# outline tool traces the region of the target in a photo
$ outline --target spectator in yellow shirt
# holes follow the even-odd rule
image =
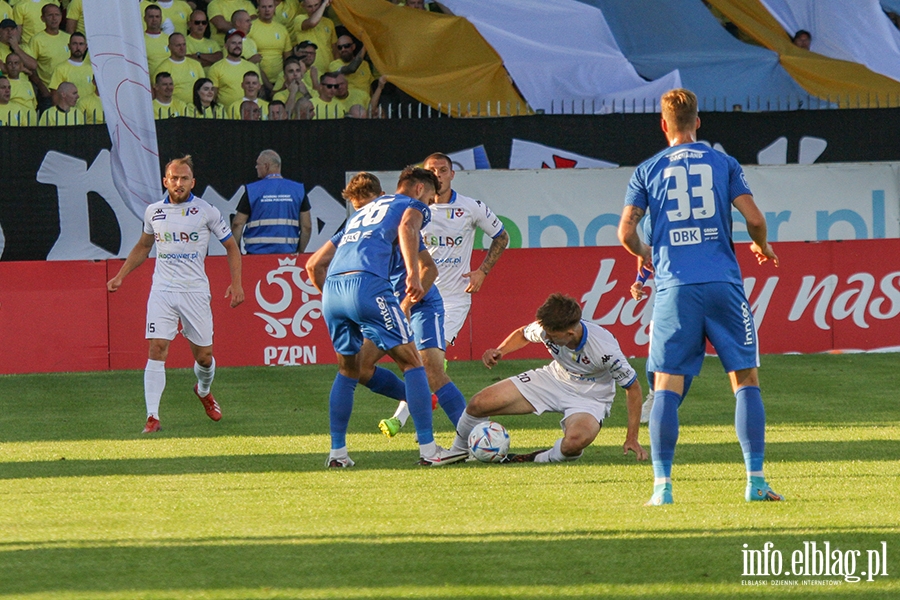
[[[159,6],[151,4],[146,7],[144,14],[144,19],[146,26],[144,37],[147,55],[148,65],[148,70],[153,68],[160,63],[170,55],[168,47],[168,36],[162,33],[161,25],[162,21],[162,12]]]
[[[223,57],[222,46],[216,41],[205,36],[208,25],[208,19],[206,13],[198,9],[192,13],[188,24],[189,30],[189,34],[186,38],[187,54],[197,59],[208,74],[208,68]]]
[[[37,100],[34,88],[31,82],[28,78],[22,71],[22,60],[17,54],[11,54],[7,57],[6,64],[6,72],[11,88],[11,95],[10,102],[31,110],[36,112],[37,106]],[[36,118],[32,123],[36,124]]]
[[[157,74],[155,79],[153,107],[154,119],[164,119],[181,116],[187,116],[187,105],[179,99],[173,97],[174,89],[174,83],[172,77],[168,72],[162,71]]]
[[[194,83],[193,100],[192,104],[188,106],[188,116],[196,118],[219,119],[224,119],[228,118],[224,107],[216,101],[216,89],[211,80],[207,78],[200,78]]]
[[[66,13],[65,31],[70,34],[79,31],[83,33],[86,33],[84,21],[83,4],[83,0],[71,0],[67,8]]]
[[[38,126],[84,125],[86,122],[83,113],[76,108],[79,97],[77,88],[74,84],[67,82],[63,82],[57,89],[54,98],[55,105],[43,112],[39,119]]]
[[[37,117],[33,110],[29,109],[18,104],[10,101],[11,95],[11,88],[9,79],[0,74],[0,126],[33,126],[37,124]]]
[[[229,107],[243,97],[244,92],[242,88],[244,74],[249,71],[260,72],[258,66],[246,60],[241,57],[243,46],[244,33],[237,29],[233,29],[228,32],[225,43],[225,57],[210,67],[209,72],[209,77],[218,90],[218,101],[225,106]]]
[[[291,55],[293,46],[287,30],[284,26],[274,20],[275,12],[275,0],[258,0],[258,19],[253,21],[247,37],[253,40],[256,44],[261,57],[260,68],[270,82],[274,82],[281,72],[284,59]]]
[[[45,5],[51,4],[59,8],[59,2],[56,0],[18,0],[15,4],[13,11],[15,20],[22,26],[21,36],[22,42],[26,44],[30,42],[31,38],[44,28],[42,20],[42,10]]]
[[[293,36],[293,41],[296,45],[305,40],[312,41],[317,47],[317,56],[314,64],[320,73],[326,72],[331,62],[335,59],[334,50],[337,43],[337,38],[333,21],[324,15],[325,11],[330,4],[330,0],[303,0],[303,7],[306,14],[297,16],[294,21]]]
[[[157,65],[150,75],[155,79],[156,74],[164,71],[170,73],[174,83],[174,97],[186,104],[191,103],[193,98],[193,88],[195,81],[204,76],[203,68],[199,61],[194,58],[186,56],[186,41],[184,35],[176,32],[169,36],[168,46],[170,51],[170,56]]]
[[[167,35],[177,32],[187,35],[187,22],[193,9],[185,0],[142,0],[140,4],[140,10],[145,10],[151,3],[159,6],[162,12],[162,19],[161,28],[163,33]]]
[[[54,70],[49,86],[51,91],[58,89],[60,82],[71,82],[77,86],[80,98],[95,94],[94,73],[90,61],[86,59],[88,49],[85,35],[80,32],[74,32],[69,39],[69,57]]]
[[[243,97],[231,105],[229,111],[232,117],[236,119],[240,117],[242,106],[244,102],[253,102],[259,106],[263,118],[267,118],[268,108],[268,102],[258,97],[261,89],[261,81],[258,73],[254,72],[246,72],[243,77],[241,86],[244,92]]]
[[[350,87],[359,90],[367,95],[374,78],[368,62],[364,60],[366,53],[365,46],[356,53],[357,45],[356,40],[346,31],[338,37],[337,44],[339,58],[331,62],[328,71],[340,71],[346,78]]]
[[[212,38],[224,46],[225,37],[225,33],[236,26],[232,21],[232,17],[235,11],[240,10],[245,10],[252,16],[256,16],[256,7],[248,0],[212,0],[207,7],[207,12],[210,22],[214,26],[211,30]]]
[[[52,90],[51,81],[54,70],[68,58],[70,53],[68,46],[70,35],[59,28],[62,21],[62,13],[60,8],[53,4],[44,4],[41,10],[41,19],[45,24],[45,30],[35,33],[25,51],[37,61],[37,75],[42,85],[48,90]],[[40,90],[41,94],[46,96],[44,90]]]

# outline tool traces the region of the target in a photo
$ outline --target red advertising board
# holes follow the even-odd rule
[[[900,349],[900,271],[889,262],[872,259],[900,253],[900,240],[865,240],[861,241],[774,244],[782,265],[758,265],[745,243],[737,246],[746,288],[758,326],[762,353],[808,353],[838,351]],[[121,260],[106,261],[0,263],[0,373],[143,368],[148,354],[143,325],[153,266],[152,259],[131,274],[116,294],[105,292],[105,282],[120,268]],[[612,330],[626,355],[645,356],[653,298],[636,303],[628,291],[634,278],[635,260],[622,249],[606,247],[544,249],[513,249],[506,252],[474,298],[469,320],[448,355],[453,360],[479,359],[486,348],[495,347],[513,330],[531,321],[537,308],[552,291],[570,294],[582,303],[585,317]],[[307,256],[244,256],[243,264],[244,304],[232,310],[224,294],[230,279],[225,257],[208,257],[207,268],[211,282],[217,364],[224,366],[321,364],[336,362],[321,310],[321,295],[309,284],[303,267]],[[185,368],[193,363],[187,343],[180,336],[172,345],[167,365]],[[516,353],[521,358],[542,358],[547,355],[541,346],[533,345]]]
[[[108,333],[105,262],[75,261],[71,262],[0,262],[0,373],[19,373],[104,370],[109,369],[108,354],[109,340]]]

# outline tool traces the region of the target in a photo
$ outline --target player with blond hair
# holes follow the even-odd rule
[[[764,478],[765,414],[759,386],[757,334],[731,237],[733,207],[743,215],[752,243],[750,247],[760,263],[771,261],[778,266],[778,258],[768,243],[765,218],[755,203],[740,166],[734,158],[697,141],[696,132],[700,125],[695,94],[685,89],[673,89],[662,96],[661,126],[670,146],[638,166],[629,183],[618,233],[622,245],[638,259],[638,268],[652,267],[656,287],[648,369],[656,374],[654,401],[649,422],[655,488],[648,506],[673,503],[671,472],[678,432],[678,410],[683,400],[685,377],[699,375],[707,340],[713,344],[730,378],[736,401],[735,428],[743,451],[747,475],[745,500],[781,501],[783,497],[773,491]],[[648,211],[652,220],[651,239],[645,243],[638,234],[639,221]]]

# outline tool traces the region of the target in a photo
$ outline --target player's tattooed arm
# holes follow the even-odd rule
[[[651,250],[649,246],[643,242],[638,234],[638,225],[644,214],[644,210],[628,204],[624,209],[620,221],[618,229],[618,237],[623,246],[632,254],[639,258],[638,271],[642,268],[651,268]]]
[[[463,276],[469,278],[469,284],[466,289],[466,293],[474,293],[479,291],[487,274],[492,270],[509,243],[509,234],[504,229],[493,239],[484,260],[478,269]]]

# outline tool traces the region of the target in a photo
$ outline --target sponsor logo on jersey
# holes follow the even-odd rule
[[[199,232],[188,232],[182,231],[180,232],[155,232],[155,238],[156,242],[169,243],[186,243],[199,241]]]
[[[703,235],[705,240],[717,240],[719,236],[719,231],[717,227],[703,228]]]
[[[192,252],[190,253],[158,253],[157,258],[163,260],[181,261],[186,260],[197,260],[200,256],[198,252]]]
[[[161,209],[157,209],[151,218],[152,221],[162,220],[166,220],[166,215],[164,211]]]
[[[601,363],[604,365],[608,363],[612,358],[612,355],[603,355],[601,359]]]
[[[691,158],[698,159],[703,158],[706,152],[701,150],[691,149],[683,149],[668,155],[668,161],[673,162],[687,158]]]
[[[451,257],[450,258],[440,259],[435,260],[435,264],[439,267],[443,265],[453,266],[457,265],[462,264],[462,257]]]
[[[693,227],[689,228],[685,228],[673,229],[669,231],[670,245],[676,246],[696,245],[701,243],[700,228],[698,227]]]
[[[426,246],[443,247],[457,247],[463,245],[464,240],[463,236],[452,237],[429,235],[423,234],[423,240]]]
[[[341,244],[346,243],[350,243],[358,241],[360,237],[360,233],[361,232],[357,231],[344,235],[341,240]]]

